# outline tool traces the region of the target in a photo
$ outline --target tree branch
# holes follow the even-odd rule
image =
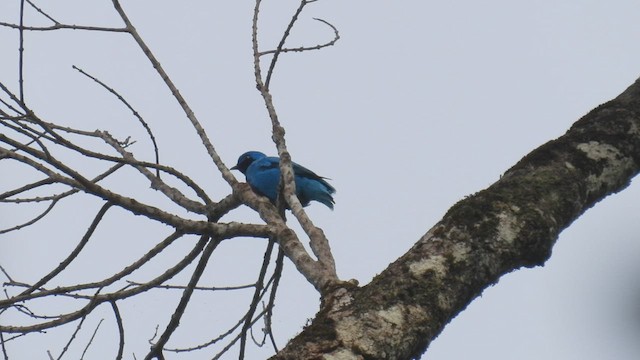
[[[201,277],[213,252],[220,243],[220,240],[216,239],[212,239],[206,236],[202,236],[200,240],[208,242],[194,271],[186,288],[184,289],[183,294],[165,330],[162,334],[159,339],[151,348],[150,352],[146,355],[145,360],[149,360],[155,358],[160,359],[164,359],[162,352],[165,345],[173,333],[177,328],[189,302],[194,289]]]
[[[550,255],[552,247],[561,232],[590,207],[607,196],[625,188],[640,170],[640,78],[617,98],[595,109],[575,123],[566,134],[537,148],[510,169],[493,185],[459,202],[405,254],[362,288],[340,287],[324,299],[321,309],[312,323],[272,359],[291,359],[331,357],[349,359],[412,359],[419,356],[450,321],[486,288],[492,285],[503,275],[519,268],[543,265]]]
[[[209,155],[221,173],[223,178],[230,186],[234,187],[237,183],[237,181],[231,172],[226,166],[218,154],[192,109],[188,104],[153,53],[143,40],[121,6],[119,0],[112,0],[114,7],[125,24],[127,30],[134,39],[140,48],[156,70],[171,92],[174,98],[176,99],[199,136]]]
[[[260,61],[261,54],[259,50],[258,39],[258,23],[261,0],[256,0],[252,24],[252,39],[254,75],[257,88],[262,97],[272,124],[272,139],[276,145],[280,162],[282,190],[285,200],[291,209],[293,214],[301,225],[303,229],[310,239],[311,247],[318,259],[312,274],[307,273],[302,265],[297,263],[287,250],[289,246],[281,244],[287,256],[293,260],[299,270],[309,279],[314,278],[313,285],[322,293],[330,285],[339,281],[335,267],[335,262],[327,239],[322,230],[315,226],[304,210],[296,195],[294,175],[291,158],[286,146],[285,131],[279,120],[268,85],[262,78],[262,71]],[[279,54],[293,26],[302,10],[308,1],[302,0],[283,35],[277,48],[269,67],[267,80],[269,80],[277,61]],[[298,242],[295,246],[299,254],[306,251],[297,238],[288,237],[291,241],[288,245]],[[306,263],[316,262],[307,255],[303,257]]]

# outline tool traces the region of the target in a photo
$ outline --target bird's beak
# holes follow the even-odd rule
[[[231,166],[230,170],[238,170],[237,165],[236,165],[232,167]]]

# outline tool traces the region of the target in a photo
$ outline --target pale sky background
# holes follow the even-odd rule
[[[271,89],[293,159],[330,179],[337,190],[335,212],[315,203],[307,211],[330,238],[340,277],[366,283],[419,239],[456,201],[488,186],[529,151],[562,134],[587,111],[619,94],[640,75],[640,1],[435,1],[321,0],[307,6],[289,42],[289,46],[312,45],[330,40],[333,31],[311,18],[320,17],[338,26],[342,39],[333,47],[315,52],[282,55]],[[640,206],[637,179],[628,189],[597,204],[561,235],[552,257],[543,268],[524,269],[505,276],[450,323],[430,347],[424,359],[605,359],[630,360],[640,358]],[[142,159],[151,160],[149,141],[138,124],[112,96],[70,68],[75,64],[118,89],[152,126],[161,148],[161,160],[194,178],[215,200],[230,193],[177,105],[132,40],[124,34],[62,31],[26,35],[26,99],[36,113],[46,120],[91,130],[101,128],[121,138],[130,136],[139,142],[131,148]],[[268,117],[253,81],[250,35],[252,1],[141,1],[123,0],[123,7],[203,123],[217,149],[230,167],[246,149],[274,154]],[[57,265],[76,244],[101,205],[84,195],[64,202],[38,226],[0,237],[0,262],[17,280],[32,282]],[[110,212],[81,258],[51,285],[98,280],[118,270],[169,234],[171,230],[117,210]],[[184,347],[202,343],[232,325],[250,292],[216,293],[197,293],[169,346]],[[163,329],[181,293],[159,290],[122,304],[127,336],[126,358],[142,358],[157,324]],[[318,311],[318,294],[287,262],[276,310],[274,329],[281,347]],[[214,255],[201,285],[236,285],[251,282],[257,274],[266,241],[239,239],[225,242]],[[60,22],[83,25],[121,26],[109,0],[37,2]],[[69,351],[80,354],[93,327],[104,317],[99,337],[85,357],[91,360],[115,357],[117,339],[112,315],[106,310],[89,319],[83,336]],[[263,50],[274,48],[298,1],[264,1],[259,35]],[[58,355],[74,325],[58,334],[38,335],[6,345],[14,359],[45,359],[47,349]],[[0,81],[17,90],[17,32],[0,28]],[[117,190],[161,206],[167,206],[134,171],[128,171],[108,182]],[[184,238],[132,280],[145,280],[180,259],[194,241]],[[0,165],[0,191],[34,178],[4,160]],[[0,205],[0,228],[22,222],[32,211]],[[17,0],[0,1],[0,21],[16,22]],[[189,355],[168,354],[169,359],[208,359],[217,351],[205,350]],[[258,217],[241,208],[225,220],[255,221]],[[271,348],[249,347],[248,360],[271,356]],[[64,311],[65,304],[38,304],[51,313]],[[26,24],[50,25],[32,12]],[[102,168],[83,161],[89,175]],[[236,349],[223,358],[238,358]]]

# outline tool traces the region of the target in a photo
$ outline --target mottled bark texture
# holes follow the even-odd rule
[[[500,276],[519,268],[541,265],[548,259],[559,233],[599,200],[626,187],[640,168],[640,79],[618,97],[596,108],[575,123],[566,134],[537,148],[506,172],[495,184],[459,202],[405,254],[364,287],[338,286],[323,299],[320,309],[313,322],[272,359],[412,359],[420,356],[445,325],[485,289],[496,282]]]

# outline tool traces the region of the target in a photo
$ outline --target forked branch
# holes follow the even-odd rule
[[[285,131],[279,120],[269,88],[269,84],[278,59],[292,30],[302,11],[309,1],[303,0],[295,11],[279,43],[273,53],[273,57],[268,70],[266,80],[263,80],[261,61],[261,57],[264,53],[259,50],[258,28],[261,0],[256,0],[252,24],[252,38],[254,71],[256,86],[262,97],[272,124],[272,138],[276,146],[280,160],[281,180],[284,197],[292,212],[310,239],[312,250],[318,259],[313,271],[317,272],[314,277],[319,278],[320,282],[312,282],[316,288],[322,292],[330,285],[339,281],[335,268],[335,262],[327,239],[322,230],[315,226],[304,210],[296,194],[294,176],[290,154],[287,149],[285,138]],[[302,266],[294,261],[299,271],[309,279],[310,277]],[[287,252],[286,245],[284,249],[288,257],[292,259],[292,254]],[[283,239],[279,239],[282,245]]]

